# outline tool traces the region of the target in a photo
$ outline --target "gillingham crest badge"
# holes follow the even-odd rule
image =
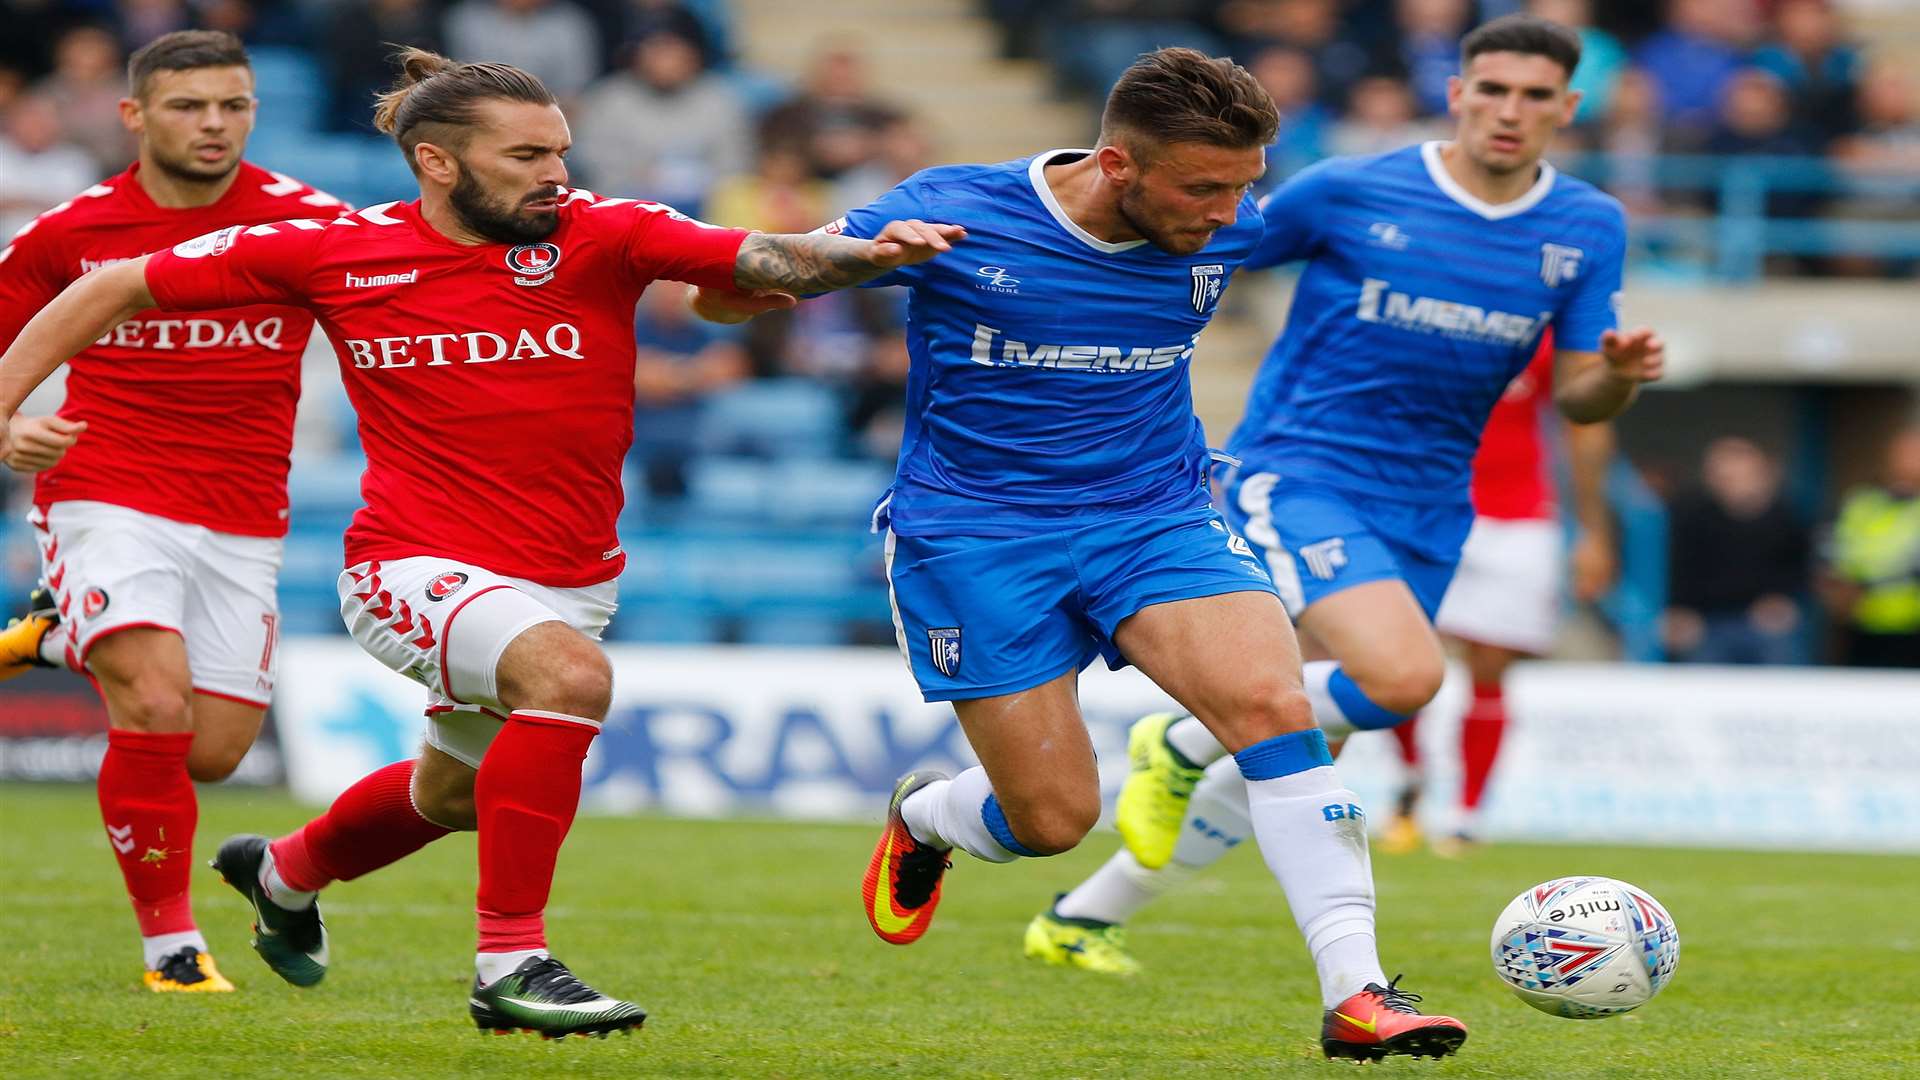
[[[428,600],[436,602],[444,600],[458,592],[469,581],[469,574],[457,571],[448,571],[437,576],[425,587]]]
[[[1192,286],[1190,299],[1193,309],[1197,314],[1205,315],[1214,311],[1224,287],[1225,268],[1223,264],[1196,265],[1191,268]]]
[[[937,670],[944,676],[951,678],[956,676],[961,663],[961,630],[957,627],[944,628],[928,628],[927,633],[932,661]]]
[[[515,273],[514,283],[524,286],[537,286],[551,280],[561,256],[561,250],[553,243],[542,242],[515,246],[508,251],[505,258],[506,266]]]

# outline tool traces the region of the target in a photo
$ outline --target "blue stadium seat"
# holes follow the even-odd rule
[[[741,625],[740,639],[743,644],[789,646],[827,646],[844,644],[849,639],[845,620],[826,615],[817,615],[786,613],[770,613],[747,618]]]
[[[260,107],[263,129],[298,132],[312,132],[320,128],[326,102],[327,80],[319,65],[310,54],[300,49],[281,46],[257,46],[249,49]]]
[[[770,462],[753,458],[723,457],[700,457],[688,463],[686,476],[688,490],[686,508],[700,521],[752,521],[768,517],[775,490],[772,484],[774,470]]]
[[[893,466],[869,461],[786,461],[776,463],[771,478],[771,493],[768,503],[769,516],[775,521],[829,525],[837,524],[852,529],[863,529],[873,506],[892,481]]]
[[[751,381],[714,395],[703,403],[696,431],[696,446],[709,453],[779,458],[829,458],[839,451],[844,438],[844,420],[840,399],[832,388],[810,379],[786,378]]]

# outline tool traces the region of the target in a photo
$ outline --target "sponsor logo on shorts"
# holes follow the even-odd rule
[[[436,576],[426,587],[427,598],[431,601],[441,601],[457,593],[469,581],[469,575],[463,572],[449,571]]]
[[[961,629],[957,627],[944,628],[929,628],[927,632],[931,657],[935,667],[942,675],[950,678],[955,677],[961,663]]]
[[[1321,580],[1332,580],[1338,572],[1349,563],[1344,548],[1344,538],[1335,538],[1306,545],[1300,548],[1299,554],[1313,576]]]
[[[82,613],[88,617],[96,616],[106,610],[110,602],[110,597],[106,591],[97,587],[90,587],[83,592],[82,599]]]
[[[515,273],[514,283],[524,286],[537,286],[551,280],[561,256],[561,249],[552,243],[543,242],[514,246],[505,256],[506,266]]]

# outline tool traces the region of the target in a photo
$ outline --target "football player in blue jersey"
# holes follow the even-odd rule
[[[1100,815],[1099,775],[1075,695],[1078,673],[1096,657],[1141,668],[1233,752],[1258,843],[1322,966],[1327,1004],[1373,1016],[1377,1052],[1450,1054],[1467,1036],[1457,1019],[1420,1015],[1388,984],[1374,950],[1374,896],[1362,817],[1336,772],[1302,686],[1296,640],[1265,565],[1211,505],[1208,450],[1192,405],[1188,371],[1195,343],[1233,272],[1261,245],[1262,217],[1249,195],[1278,122],[1271,99],[1243,68],[1190,50],[1166,49],[1144,56],[1119,79],[1107,102],[1096,149],[1053,150],[1009,163],[930,168],[828,228],[867,238],[887,220],[937,220],[965,227],[964,247],[873,282],[909,288],[909,415],[894,485],[874,513],[884,531],[899,644],[926,699],[951,701],[980,764],[951,778],[918,770],[899,779],[863,884],[863,907],[876,934],[894,944],[914,942],[928,927],[954,847],[992,863],[1065,852],[1081,840]],[[721,319],[752,312],[753,301],[698,293],[694,309]]]
[[[1556,336],[1553,395],[1560,411],[1573,422],[1603,421],[1629,406],[1641,384],[1661,376],[1665,347],[1651,331],[1614,328],[1627,230],[1620,203],[1585,183],[1559,174],[1542,158],[1556,130],[1571,122],[1580,98],[1568,85],[1581,53],[1578,36],[1556,24],[1522,14],[1491,21],[1463,39],[1461,73],[1449,85],[1455,138],[1370,157],[1330,160],[1303,171],[1264,199],[1265,238],[1242,266],[1252,269],[1305,260],[1285,329],[1263,364],[1230,450],[1243,459],[1224,490],[1231,525],[1260,549],[1314,659],[1305,665],[1305,687],[1319,725],[1331,737],[1397,725],[1429,701],[1442,683],[1445,659],[1432,623],[1473,518],[1468,492],[1471,460],[1491,408],[1551,325]],[[1205,722],[1164,713],[1138,722],[1129,736],[1131,767],[1115,816],[1127,849],[1030,926],[1029,954],[1088,967],[1085,954],[1103,952],[1108,970],[1131,966],[1107,932],[1190,869],[1210,863],[1247,832],[1232,783],[1208,767],[1227,753]],[[1363,1051],[1375,1042],[1363,1013],[1331,1010],[1324,1039],[1329,1053]]]

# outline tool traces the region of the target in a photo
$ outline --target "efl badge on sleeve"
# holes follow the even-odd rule
[[[945,677],[955,678],[961,662],[961,630],[957,627],[947,628],[931,628],[927,630],[932,661],[937,670]]]

